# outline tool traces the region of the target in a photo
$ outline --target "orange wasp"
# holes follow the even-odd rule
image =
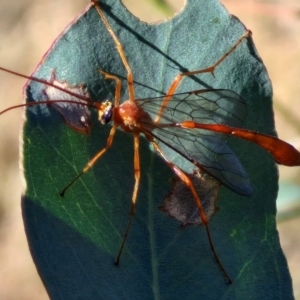
[[[246,109],[244,101],[239,95],[232,91],[224,89],[204,89],[182,93],[176,93],[177,88],[185,77],[209,72],[213,75],[216,68],[245,40],[251,37],[251,33],[248,29],[225,54],[215,63],[211,66],[201,70],[191,71],[178,74],[171,84],[165,96],[148,99],[135,99],[134,76],[121,43],[108,22],[98,2],[94,0],[92,2],[106,28],[114,42],[127,73],[129,99],[121,103],[121,79],[115,75],[109,73],[104,70],[98,70],[106,79],[115,82],[115,95],[114,100],[109,99],[101,102],[92,101],[86,90],[81,86],[72,87],[57,81],[53,72],[50,82],[39,78],[24,75],[2,68],[0,70],[46,85],[44,93],[48,100],[28,103],[11,107],[1,112],[2,114],[11,109],[24,106],[28,107],[43,104],[47,104],[57,109],[69,126],[76,131],[88,133],[90,128],[88,107],[98,110],[98,120],[103,125],[112,124],[105,147],[90,160],[81,171],[59,194],[63,196],[68,188],[94,165],[108,150],[112,146],[117,128],[133,135],[134,141],[134,184],[131,202],[130,217],[115,264],[119,264],[121,255],[125,245],[135,213],[141,176],[140,157],[140,135],[144,136],[171,169],[189,189],[198,208],[201,220],[205,227],[211,249],[218,264],[228,282],[232,281],[219,259],[214,246],[205,212],[200,198],[190,177],[165,154],[165,146],[175,152],[192,164],[195,168],[207,173],[234,192],[243,195],[251,195],[252,189],[249,179],[243,167],[235,155],[225,143],[223,139],[212,133],[216,132],[225,135],[235,136],[255,143],[269,152],[274,158],[277,163],[289,166],[300,166],[300,153],[291,145],[275,137],[240,128],[246,114]],[[60,99],[62,92],[67,95]]]

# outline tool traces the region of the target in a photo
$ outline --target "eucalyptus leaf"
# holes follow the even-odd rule
[[[278,174],[273,158],[261,148],[243,140],[230,138],[226,142],[240,160],[250,179],[254,191],[251,197],[241,196],[222,186],[217,204],[219,209],[209,224],[216,250],[221,261],[233,281],[231,285],[227,284],[211,252],[204,227],[191,226],[181,229],[178,221],[160,210],[163,200],[172,189],[172,179],[175,175],[158,155],[153,152],[145,138],[141,138],[140,150],[142,174],[136,213],[119,266],[114,265],[129,218],[134,179],[133,164],[133,136],[119,130],[116,134],[113,146],[90,171],[83,175],[66,193],[64,199],[58,194],[82,169],[93,156],[105,146],[110,127],[99,124],[95,111],[91,116],[93,125],[90,135],[79,134],[67,125],[55,107],[41,105],[27,109],[23,132],[23,165],[26,189],[22,204],[24,221],[31,252],[38,270],[51,299],[268,299],[293,299],[290,276],[285,258],[280,247],[275,221]],[[142,23],[126,9],[119,0],[104,0],[100,4],[109,22],[122,44],[134,76],[136,98],[158,97],[165,93],[177,74],[210,66],[232,47],[245,31],[245,27],[216,0],[189,0],[182,11],[172,18],[156,24]],[[50,81],[52,71],[59,82],[65,81],[71,86],[84,84],[93,100],[114,99],[115,82],[104,79],[98,68],[122,78],[121,102],[128,99],[126,72],[114,43],[94,7],[90,6],[57,38],[33,75]],[[265,68],[251,40],[247,39],[218,67],[214,74],[203,74],[184,79],[176,92],[185,92],[207,88],[219,88],[232,90],[246,100],[247,112],[244,128],[275,135],[272,107],[272,87]],[[27,101],[46,99],[45,85],[31,81],[26,88]],[[170,151],[166,153],[170,160],[192,173],[192,168],[183,158]]]

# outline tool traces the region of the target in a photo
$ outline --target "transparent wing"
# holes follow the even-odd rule
[[[213,133],[198,129],[190,130],[175,128],[166,128],[166,129],[158,127],[152,130],[152,133],[159,143],[170,147],[187,159],[195,164],[195,165],[209,174],[236,193],[244,195],[252,195],[252,188],[248,176],[239,160],[231,149],[229,148],[221,137]]]
[[[228,136],[215,132],[199,129],[185,129],[169,125],[188,120],[204,124],[224,124],[236,127],[240,127],[246,116],[246,107],[244,101],[240,96],[233,92],[228,90],[203,90],[175,95],[169,102],[163,111],[159,124],[154,124],[142,123],[146,130],[151,132],[156,139],[158,143],[168,146],[222,183],[233,191],[243,195],[251,195],[252,189],[248,176],[239,160],[229,147],[226,145],[225,140]],[[162,98],[154,98],[156,99],[138,100],[136,102],[154,118],[160,110]],[[168,124],[168,127],[163,127],[164,124]]]
[[[160,124],[180,122],[190,120],[197,123],[208,124],[225,124],[234,127],[240,127],[246,118],[247,112],[246,106],[244,100],[237,94],[231,90],[219,89],[207,89],[173,95],[162,113],[160,123]],[[136,101],[138,105],[150,114],[154,118],[159,114],[163,101],[163,97],[157,97],[159,98],[145,99],[137,99]]]

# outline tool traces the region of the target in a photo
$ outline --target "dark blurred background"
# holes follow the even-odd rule
[[[253,38],[259,53],[267,68],[274,87],[274,108],[276,125],[279,136],[300,150],[300,110],[296,109],[300,106],[300,34],[300,0],[222,0],[223,3],[231,13],[239,17],[246,26],[253,31]],[[0,117],[0,131],[1,135],[0,156],[0,299],[9,300],[43,300],[48,298],[31,258],[28,248],[23,226],[20,205],[20,198],[22,187],[19,170],[19,152],[18,148],[21,119],[21,110],[15,110]],[[50,1],[30,0],[16,1],[0,0],[0,65],[25,74],[31,74],[53,41],[74,17],[80,13],[88,3],[88,0],[54,0]],[[280,167],[280,190],[278,204],[278,228],[282,246],[287,257],[293,279],[295,298],[300,300],[300,168],[288,168]],[[123,0],[126,6],[143,21],[154,22],[171,16],[183,6],[184,0]],[[0,110],[21,102],[22,90],[25,80],[0,72]]]

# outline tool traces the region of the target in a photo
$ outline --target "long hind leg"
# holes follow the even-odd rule
[[[190,178],[178,167],[174,164],[165,156],[163,152],[160,148],[159,146],[151,137],[147,136],[147,139],[150,141],[157,152],[165,161],[168,165],[174,172],[185,184],[188,187],[192,194],[196,204],[199,210],[199,213],[201,220],[205,227],[211,249],[218,265],[225,277],[229,284],[233,283],[232,282],[231,278],[230,278],[222,264],[216,252],[212,239],[208,224],[207,216],[206,215],[200,199]]]

